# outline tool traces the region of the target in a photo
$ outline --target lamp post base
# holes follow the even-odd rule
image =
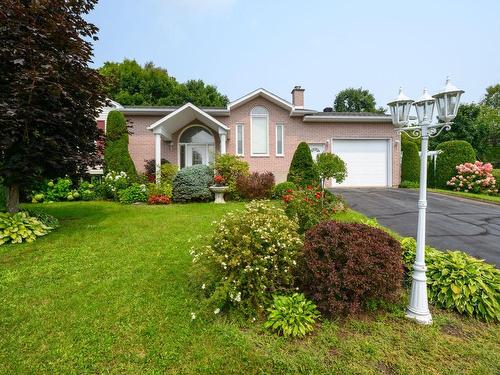
[[[409,309],[407,309],[405,316],[406,318],[414,321],[420,324],[425,325],[431,325],[432,323],[432,317],[430,313],[426,314],[425,313],[423,314],[414,312]]]

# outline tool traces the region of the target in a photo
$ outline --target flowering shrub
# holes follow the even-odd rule
[[[240,197],[237,191],[236,186],[236,181],[239,176],[245,176],[249,175],[249,164],[240,157],[234,155],[228,154],[220,155],[216,156],[215,164],[214,166],[217,174],[223,177],[228,188],[227,195],[232,199],[239,199]]]
[[[217,186],[223,186],[223,185],[225,181],[224,177],[220,175],[215,175],[213,181],[214,179],[214,184]]]
[[[171,202],[171,198],[165,195],[150,195],[147,202],[151,205],[159,205],[163,204],[163,205],[172,203]]]
[[[40,190],[32,192],[31,196],[32,198],[32,203],[37,203],[45,201],[70,201],[75,200],[80,198],[78,191],[72,189],[72,183],[71,178],[65,177],[63,178],[59,178],[54,181],[50,180],[44,184]]]
[[[324,220],[328,220],[334,213],[345,210],[345,205],[339,197],[326,191],[322,191],[320,187],[308,186],[304,189],[295,190],[289,189],[282,198],[286,205],[285,211],[289,218],[297,220],[299,224],[299,232],[303,233],[313,226]]]
[[[453,251],[443,252],[430,247],[426,247],[427,282],[430,302],[439,307],[454,310],[464,314],[488,321],[500,321],[500,271],[493,266],[460,251]],[[403,260],[408,273],[410,273],[415,259],[416,245],[415,239],[409,237],[401,240],[403,251]]]
[[[292,271],[296,262],[296,258],[303,244],[297,232],[297,224],[289,219],[282,209],[270,205],[266,202],[254,201],[246,205],[244,212],[238,211],[228,213],[216,224],[216,228],[208,246],[197,250],[192,249],[193,262],[202,264],[206,277],[211,276],[211,280],[206,281],[206,291],[210,296],[211,302],[219,309],[224,309],[232,306],[249,315],[263,312],[265,307],[270,301],[272,293],[279,293],[289,291],[293,283]]]
[[[279,183],[274,186],[272,192],[272,198],[277,199],[282,199],[283,197],[289,190],[292,191],[297,189],[297,187],[293,182],[289,182],[288,181],[280,183]]]
[[[381,301],[390,302],[396,301],[402,291],[403,271],[403,266],[401,258],[402,250],[399,242],[381,229],[358,223],[345,223],[330,221],[325,221],[315,226],[306,232],[302,262],[298,268],[300,285],[306,295],[317,303],[319,310],[329,315],[342,315],[360,312]]]
[[[304,336],[313,330],[315,321],[320,315],[316,308],[316,305],[311,301],[306,299],[303,294],[295,293],[290,296],[274,296],[273,305],[267,309],[269,316],[264,326],[275,331],[279,334],[285,336]]]
[[[139,202],[145,202],[148,200],[147,187],[143,184],[135,183],[125,189],[119,191],[118,193],[120,202],[128,204]]]
[[[23,211],[14,214],[6,213],[0,213],[0,245],[2,245],[9,242],[14,243],[31,242],[35,241],[37,237],[45,235],[50,232],[53,228],[43,224],[40,220],[35,217],[31,217],[27,212],[21,212]]]
[[[466,163],[456,166],[457,175],[451,178],[447,183],[447,185],[456,191],[470,192],[478,194],[481,193],[494,194],[498,193],[498,189],[496,189],[496,180],[492,173],[493,168],[491,164],[478,161],[474,163]]]
[[[274,175],[270,172],[265,172],[261,173],[255,172],[248,176],[239,176],[236,183],[236,187],[239,195],[246,199],[267,199],[271,197],[272,189],[274,185]]]
[[[78,190],[80,196],[82,200],[87,201],[95,200],[101,198],[101,197],[98,191],[97,186],[101,183],[92,181],[93,182],[85,182],[87,181],[83,182],[79,185]]]
[[[129,178],[126,172],[122,171],[120,172],[110,171],[105,175],[104,180],[102,186],[103,193],[105,194],[105,198],[111,199],[118,200],[119,196],[119,191],[126,189],[129,186],[130,182]]]
[[[169,198],[172,198],[172,185],[168,183],[164,182],[161,182],[161,184],[150,183],[147,187],[148,193],[148,197],[155,196],[165,196]]]

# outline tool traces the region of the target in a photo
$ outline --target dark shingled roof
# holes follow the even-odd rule
[[[317,112],[309,114],[308,116],[357,116],[374,117],[378,117],[383,116],[390,117],[390,115],[384,113],[368,112],[337,112],[333,111],[331,112]]]

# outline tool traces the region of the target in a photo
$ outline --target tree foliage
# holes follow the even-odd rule
[[[104,158],[106,171],[126,172],[129,177],[135,177],[137,174],[134,164],[128,149],[129,137],[126,120],[123,114],[117,111],[112,111],[108,113],[107,124],[107,130],[105,147]]]
[[[401,146],[402,155],[401,174],[401,181],[419,182],[420,172],[420,158],[417,144],[413,142],[409,141],[402,141]]]
[[[62,0],[3,0],[0,10],[0,121],[2,132],[0,139],[0,176],[9,189],[8,209],[13,212],[18,210],[19,189],[41,179],[86,173],[87,167],[98,163],[97,141],[100,135],[95,122],[100,107],[105,103],[100,74],[88,66],[92,56],[92,41],[97,39],[96,34],[98,29],[83,18],[94,8],[97,0],[66,1]]]
[[[123,105],[143,105],[176,106],[190,102],[198,106],[225,106],[228,102],[228,98],[220,93],[215,86],[206,84],[201,80],[190,80],[185,83],[180,83],[173,77],[168,74],[167,70],[156,66],[151,62],[141,66],[134,60],[126,59],[122,62],[107,62],[98,70],[107,80],[107,96]]]
[[[309,146],[306,142],[301,142],[298,146],[293,156],[289,170],[287,180],[294,183],[299,186],[318,185],[319,181],[319,176],[314,163]]]
[[[382,108],[376,109],[376,102],[373,94],[369,91],[362,88],[354,89],[356,88],[348,88],[339,92],[336,97],[333,105],[334,111],[339,112],[382,112],[386,111]]]
[[[495,84],[497,85],[493,85],[486,88],[486,93],[481,103],[492,108],[496,108],[499,109],[500,107],[500,84]]]
[[[317,156],[316,165],[316,169],[322,182],[322,186],[324,187],[324,182],[328,179],[333,178],[336,183],[342,183],[345,179],[347,175],[347,169],[344,161],[338,156],[334,154],[330,153],[322,153]]]

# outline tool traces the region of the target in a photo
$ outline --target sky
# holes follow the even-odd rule
[[[478,102],[484,94],[486,87],[500,82],[500,0],[421,0],[415,1],[323,0],[100,0],[97,6],[86,18],[100,29],[95,45],[93,66],[99,67],[106,61],[121,61],[125,58],[134,59],[141,64],[151,61],[181,82],[191,79],[200,79],[215,86],[232,101],[261,86],[289,101],[291,89],[297,84],[305,88],[305,107],[319,110],[332,105],[335,95],[342,89],[350,87],[369,89],[374,95],[378,106],[383,106],[397,94],[400,85],[413,100],[420,96],[425,86],[432,95],[443,87],[447,75],[454,84],[465,91],[463,102]]]

